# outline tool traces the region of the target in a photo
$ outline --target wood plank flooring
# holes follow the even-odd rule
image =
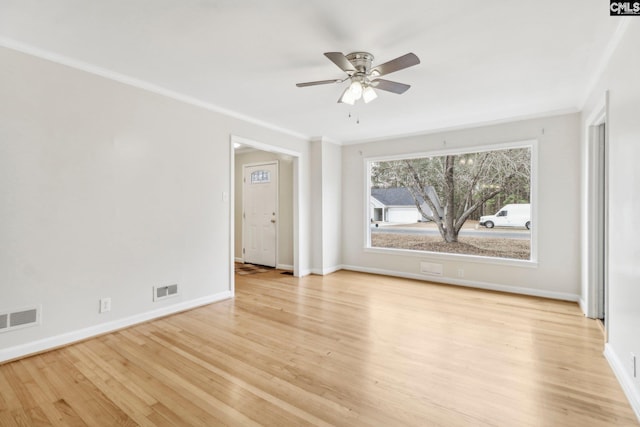
[[[324,277],[315,276],[299,279],[274,272],[236,277],[236,298],[160,319],[43,354],[0,365],[0,426],[137,426],[303,426],[638,426],[639,424],[603,355],[603,336],[595,322],[583,317],[576,304],[343,271]]]

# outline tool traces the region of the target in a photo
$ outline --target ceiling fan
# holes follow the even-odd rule
[[[409,89],[410,85],[378,78],[385,75],[419,64],[420,60],[415,54],[409,53],[372,68],[373,55],[366,52],[355,52],[345,55],[340,52],[328,52],[323,54],[349,76],[342,79],[337,79],[298,83],[296,87],[303,87],[326,84],[341,83],[350,79],[350,83],[337,102],[352,105],[361,97],[366,104],[378,96],[373,88],[401,94]]]

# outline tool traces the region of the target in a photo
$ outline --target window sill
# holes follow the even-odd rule
[[[444,253],[423,251],[414,250],[385,248],[365,247],[364,250],[365,253],[373,253],[389,255],[404,256],[410,256],[423,259],[436,259],[442,261],[460,262],[509,266],[525,268],[538,268],[538,262],[535,260],[526,260],[502,258],[488,257],[473,255]]]

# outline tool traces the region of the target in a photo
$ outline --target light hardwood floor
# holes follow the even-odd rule
[[[325,425],[362,426],[638,426],[638,422],[602,354],[603,336],[595,322],[582,316],[576,304],[349,272],[298,279],[275,272],[236,277],[236,298],[122,330],[67,347],[0,366],[0,425],[177,426]]]

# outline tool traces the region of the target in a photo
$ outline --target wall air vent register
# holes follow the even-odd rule
[[[22,328],[31,326],[40,325],[40,307],[29,307],[26,308],[8,311],[0,311],[0,333]]]

